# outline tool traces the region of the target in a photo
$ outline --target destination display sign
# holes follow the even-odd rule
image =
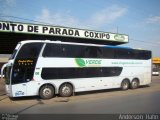
[[[107,41],[117,42],[126,43],[128,42],[128,35],[122,34],[113,33],[107,32],[98,31],[83,29],[73,28],[58,26],[43,25],[39,24],[22,23],[7,21],[0,21],[0,31],[3,32],[10,32],[21,33],[34,34],[49,35],[54,36],[71,37],[80,38],[89,39],[93,39]]]

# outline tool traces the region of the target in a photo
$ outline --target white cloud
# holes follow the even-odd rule
[[[126,8],[118,6],[113,6],[106,8],[96,12],[92,17],[91,20],[94,24],[96,24],[100,26],[104,24],[108,24],[111,23],[117,19],[125,14],[127,10]]]
[[[110,6],[112,7],[105,8],[100,10],[95,13],[95,12],[88,17],[87,19],[83,19],[77,18],[72,15],[70,11],[63,12],[54,12],[47,9],[42,9],[41,14],[37,16],[36,17],[36,21],[39,21],[55,25],[67,26],[74,27],[90,28],[93,29],[98,28],[102,26],[113,22],[125,14],[127,10],[126,8],[118,6]]]
[[[11,12],[11,8],[16,4],[16,0],[0,0],[0,15],[5,16],[5,15],[9,15]]]
[[[41,15],[36,16],[36,21],[39,21],[44,22],[50,24],[56,25],[67,26],[74,26],[78,24],[79,22],[78,20],[69,14],[69,12],[64,13],[60,12],[56,13],[52,12],[47,9],[43,9]]]
[[[151,23],[155,24],[160,23],[160,16],[154,16],[147,18],[146,22],[147,20],[147,23]]]

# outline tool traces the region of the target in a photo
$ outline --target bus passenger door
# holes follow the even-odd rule
[[[13,97],[15,97],[26,96],[27,94],[27,83],[28,83],[26,74],[27,70],[26,67],[20,66],[16,66],[13,68],[12,75],[12,82],[11,80],[12,88],[12,93]]]

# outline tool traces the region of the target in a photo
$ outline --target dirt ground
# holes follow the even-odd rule
[[[0,79],[0,95],[6,94],[5,89],[5,83],[4,79]]]

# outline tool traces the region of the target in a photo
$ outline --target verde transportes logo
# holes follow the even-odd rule
[[[94,66],[92,67],[97,67],[101,65],[102,60],[94,59],[85,59],[79,58],[75,58],[75,60],[76,64],[80,67],[89,67]]]

